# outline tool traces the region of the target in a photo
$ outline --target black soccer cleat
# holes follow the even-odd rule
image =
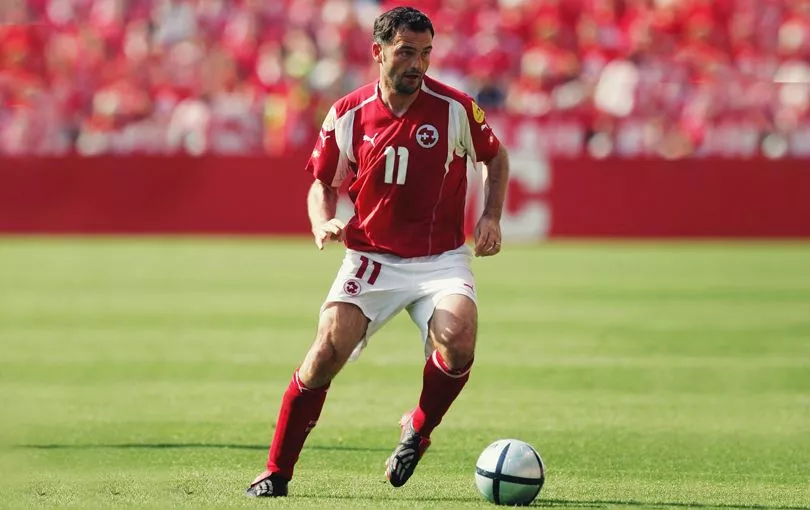
[[[288,480],[275,473],[272,473],[267,476],[256,481],[249,486],[245,492],[246,496],[251,497],[284,497],[288,495]]]
[[[395,487],[400,487],[405,484],[412,475],[419,461],[431,442],[429,438],[425,438],[413,428],[412,416],[413,410],[403,416],[400,422],[401,430],[400,442],[387,460],[386,465],[386,476],[390,483]]]

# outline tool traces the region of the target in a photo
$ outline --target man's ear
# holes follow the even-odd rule
[[[383,56],[383,48],[379,43],[375,42],[372,45],[372,54],[374,61],[378,64],[382,64]]]

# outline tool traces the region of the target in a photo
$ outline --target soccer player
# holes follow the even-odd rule
[[[337,101],[327,115],[306,169],[315,176],[306,201],[315,243],[320,250],[329,241],[345,241],[346,255],[321,310],[316,338],[284,393],[266,467],[245,492],[250,496],[285,496],[306,437],[318,421],[331,381],[349,359],[355,359],[375,332],[402,310],[407,310],[421,332],[426,357],[421,395],[416,406],[401,418],[401,439],[386,463],[386,477],[395,488],[406,483],[430,443],[431,434],[467,382],[473,361],[477,327],[476,294],[471,266],[472,250],[465,245],[464,228],[467,158],[484,164],[485,207],[474,231],[474,252],[478,257],[498,254],[501,247],[500,221],[508,177],[508,156],[472,98],[427,76],[434,32],[430,19],[415,8],[398,7],[379,15],[374,24],[372,55],[380,70],[379,81],[362,87]],[[346,181],[356,214],[345,225],[335,217],[339,186]]]

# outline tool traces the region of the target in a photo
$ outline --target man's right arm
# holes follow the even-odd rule
[[[308,213],[316,245],[321,250],[328,241],[342,241],[345,224],[335,217],[338,199],[338,189],[330,186],[319,179],[315,179],[309,190],[307,200]]]
[[[307,203],[309,218],[312,225],[313,229],[335,217],[338,198],[338,190],[329,186],[319,179],[315,179],[308,193]]]
[[[343,239],[344,223],[335,217],[338,199],[338,190],[341,184],[348,174],[348,161],[345,153],[337,143],[336,123],[338,122],[337,107],[333,106],[324,119],[315,147],[307,164],[306,169],[316,178],[308,191],[307,204],[308,214],[316,244],[320,250],[329,241],[339,241]]]

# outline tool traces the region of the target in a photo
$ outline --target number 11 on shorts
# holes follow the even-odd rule
[[[370,261],[373,267],[373,268],[367,280],[370,285],[374,285],[381,271],[381,264],[376,261],[371,261],[365,256],[360,256],[361,264],[357,271],[355,275],[357,279],[363,279],[368,268]]]

